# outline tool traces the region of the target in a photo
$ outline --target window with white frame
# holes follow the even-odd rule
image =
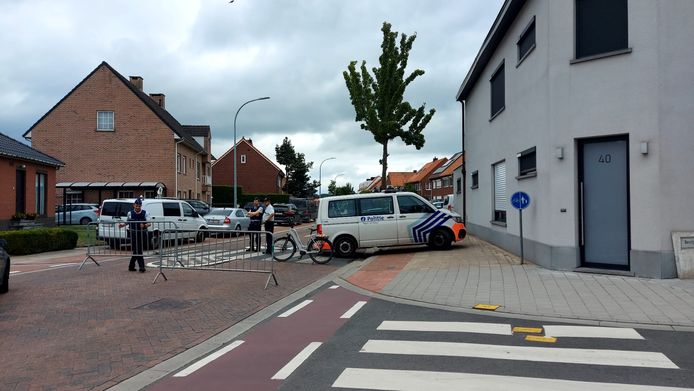
[[[431,183],[432,181],[430,180],[426,182],[426,186],[425,189],[427,190],[431,190],[432,186],[431,188],[432,184]]]
[[[493,217],[492,222],[506,223],[506,213],[508,201],[506,191],[506,172],[505,161],[502,161],[493,165]]]
[[[456,181],[456,194],[461,194],[462,192],[462,187],[461,183],[462,183],[460,178],[457,178]]]
[[[114,111],[97,111],[97,131],[114,131]]]
[[[117,198],[134,198],[134,192],[132,191],[118,191],[117,194]]]
[[[181,173],[182,171],[181,165],[182,159],[182,157],[180,153],[178,155],[177,153],[177,158],[176,165],[177,165],[176,169],[177,173]]]
[[[477,189],[479,186],[479,174],[477,170],[471,173],[471,189]]]
[[[47,174],[43,173],[37,173],[35,180],[35,201],[36,213],[41,216],[46,216],[47,189]]]
[[[243,153],[240,157],[240,162],[241,164],[245,164],[247,160],[246,159],[246,155],[244,154]]]

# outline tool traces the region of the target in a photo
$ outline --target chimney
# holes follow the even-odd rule
[[[140,76],[130,76],[130,81],[138,90],[143,91],[143,78]]]
[[[163,109],[165,109],[165,95],[161,93],[151,93],[150,96],[155,102],[159,106]]]
[[[253,145],[252,139],[249,138],[247,141],[250,145]]]
[[[439,159],[436,157],[434,157],[432,161],[436,161]]]

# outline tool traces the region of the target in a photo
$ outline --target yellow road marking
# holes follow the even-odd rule
[[[515,333],[524,333],[537,334],[542,333],[543,329],[541,328],[521,327],[513,327],[512,331]]]
[[[472,308],[480,310],[486,310],[493,311],[499,308],[500,307],[499,305],[485,304],[477,304]]]
[[[557,339],[553,337],[538,336],[530,335],[529,335],[525,337],[526,342],[527,341],[540,342],[551,343],[555,343]]]

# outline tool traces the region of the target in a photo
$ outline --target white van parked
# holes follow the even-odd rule
[[[450,194],[444,197],[443,204],[442,208],[444,208],[450,211],[455,211],[455,196],[454,194]]]
[[[399,192],[395,193],[374,193],[327,197],[320,200],[317,222],[318,233],[328,236],[333,243],[333,249],[338,257],[352,257],[357,248],[378,247],[386,247],[402,245],[426,244],[436,249],[448,249],[453,241],[461,240],[467,235],[461,216],[444,208],[439,210],[423,197],[411,192]]]
[[[158,246],[160,230],[176,229],[180,232],[175,236],[179,238],[194,239],[200,242],[204,240],[206,236],[204,230],[208,230],[206,220],[199,215],[191,205],[184,201],[176,199],[168,199],[157,198],[155,199],[143,199],[142,209],[146,211],[148,216],[148,221],[154,223],[148,228],[149,232],[145,247],[152,248]],[[112,248],[117,248],[129,242],[127,230],[127,226],[119,228],[119,224],[127,221],[127,213],[133,209],[133,205],[136,199],[108,199],[103,201],[99,214],[98,239],[104,241]]]

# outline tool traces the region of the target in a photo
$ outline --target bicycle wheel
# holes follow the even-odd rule
[[[326,264],[332,259],[333,251],[332,243],[328,239],[324,238],[317,237],[310,239],[307,245],[307,253],[313,261],[314,263],[321,264]]]
[[[291,258],[294,254],[296,250],[296,245],[293,239],[289,237],[282,237],[275,240],[273,244],[274,251],[273,254],[273,258],[279,262],[283,262]]]

